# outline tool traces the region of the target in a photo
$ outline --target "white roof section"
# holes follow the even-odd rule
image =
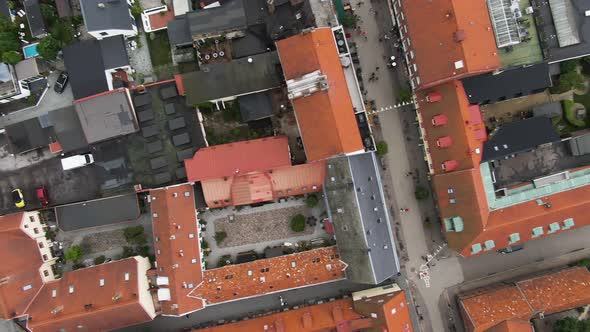
[[[520,43],[520,38],[517,21],[517,16],[521,16],[519,6],[519,1],[505,0],[487,0],[491,20],[494,28],[497,47],[500,48]]]
[[[568,0],[549,0],[549,5],[551,10],[555,28],[557,33],[558,42],[560,47],[564,47],[574,45],[580,43],[580,37],[576,22],[576,18],[572,7],[572,3]]]
[[[158,286],[163,285],[169,285],[169,281],[168,277],[164,276],[158,276],[156,280],[156,282]]]
[[[171,300],[170,289],[166,288],[159,288],[157,292],[158,301],[169,301]]]
[[[185,14],[190,11],[190,2],[187,0],[173,0],[173,5],[174,15],[177,16]]]

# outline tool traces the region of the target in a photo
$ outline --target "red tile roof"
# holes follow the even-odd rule
[[[257,172],[291,165],[287,136],[277,136],[232,143],[202,148],[197,151],[192,159],[185,159],[185,165],[189,182],[196,182],[200,181],[247,174],[251,172]]]
[[[517,320],[509,320],[501,323],[487,330],[486,332],[534,332],[532,325],[529,321]]]
[[[138,324],[153,319],[155,315],[152,299],[148,291],[148,283],[145,274],[150,265],[148,258],[136,257],[130,258],[65,273],[62,278],[45,284],[27,311],[29,317],[28,328],[35,332],[39,331],[76,330],[82,328],[89,331],[103,331]]]
[[[467,294],[459,296],[461,310],[468,332],[490,331],[491,327],[498,326],[494,331],[512,331],[516,332],[527,331],[523,324],[507,324],[514,326],[501,329],[498,325],[505,321],[520,320],[529,321],[535,313],[543,312],[547,315],[553,313],[574,308],[590,303],[590,272],[584,267],[577,267],[517,282],[511,285],[505,285],[489,289],[475,290]]]
[[[165,188],[150,190],[150,197],[154,239],[154,248],[156,255],[157,276],[168,277],[168,286],[160,286],[169,290],[171,300],[162,303],[162,313],[168,315],[179,315],[205,307],[202,302],[188,296],[191,290],[202,282],[203,272],[201,261],[200,241],[193,187],[189,183]],[[193,286],[188,288],[188,284]]]
[[[442,0],[436,1],[420,0],[402,2],[403,20],[400,16],[402,34],[407,31],[403,38],[406,44],[409,36],[408,50],[413,51],[414,57],[408,56],[411,65],[416,64],[417,68],[417,74],[421,81],[420,87],[425,88],[439,84],[447,81],[481,73],[492,71],[500,67],[500,62],[487,6],[485,0]],[[459,61],[463,61],[462,69],[454,64]]]
[[[168,5],[168,10],[164,12],[159,12],[152,14],[151,13],[148,17],[150,25],[152,31],[167,28],[167,26],[168,22],[174,20],[174,12],[172,6],[173,5]]]
[[[0,316],[4,319],[10,319],[24,314],[28,304],[32,301],[43,284],[40,272],[39,270],[43,262],[36,241],[20,230],[21,222],[24,216],[23,212],[2,216],[0,216],[0,260],[3,262],[0,265]],[[26,290],[23,287],[30,285],[30,289]]]
[[[251,173],[246,175],[206,180],[201,182],[206,202],[209,207],[216,207],[242,205],[272,200],[282,197],[300,195],[313,192],[318,192],[322,190],[326,172],[326,164],[324,160],[307,164],[283,167],[265,171]]]
[[[297,79],[306,74],[319,70],[328,77],[328,90],[316,92],[309,96],[297,98],[292,101],[300,131],[302,136],[306,154],[308,160],[316,160],[328,158],[335,155],[360,151],[364,149],[354,113],[354,109],[331,28],[320,28],[308,33],[298,35],[278,41],[277,46],[282,66],[286,80]]]

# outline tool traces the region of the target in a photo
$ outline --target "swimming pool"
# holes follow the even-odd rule
[[[38,43],[34,43],[23,47],[22,49],[23,49],[24,58],[27,59],[35,57],[39,55],[37,49],[37,47]]]

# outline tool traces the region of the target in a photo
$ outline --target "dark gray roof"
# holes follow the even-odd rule
[[[550,36],[557,36],[557,32],[551,10],[550,1],[539,1],[535,7],[535,11],[539,16],[542,23],[537,26],[539,32],[539,36],[546,36],[541,45],[545,45],[544,54],[545,58],[551,63],[579,57],[590,55],[590,24],[589,19],[585,14],[586,10],[590,10],[590,6],[587,0],[565,0],[561,2],[566,5],[568,14],[567,23],[571,25],[573,31],[575,31],[580,42],[571,46],[559,47],[559,41],[557,37]]]
[[[484,144],[483,149],[482,161],[498,160],[511,155],[533,150],[540,145],[560,141],[560,137],[553,126],[551,119],[544,117],[534,117],[528,119],[512,122],[505,124],[492,133],[488,139]]]
[[[81,0],[80,2],[82,14],[83,15],[85,24],[88,31],[97,31],[113,29],[128,30],[132,28],[134,21],[130,14],[130,10],[126,0]]]
[[[69,231],[118,223],[135,220],[139,217],[140,211],[136,193],[127,195],[113,196],[108,198],[92,200],[79,203],[62,206],[56,208],[56,216],[59,228],[65,231]]]
[[[328,164],[326,182],[324,187],[330,218],[334,226],[337,243],[341,258],[348,266],[346,272],[349,280],[360,283],[377,284],[399,273],[399,262],[384,196],[376,158],[374,152],[369,152],[353,156],[336,158],[328,160]]]
[[[9,16],[10,18],[10,11],[7,0],[0,0],[0,15],[3,15],[8,18]]]
[[[24,0],[24,5],[27,19],[31,33],[33,37],[37,37],[45,35],[47,33],[46,29],[41,12],[39,2],[38,0]]]
[[[87,148],[88,146],[77,115],[74,106],[70,106],[65,108],[55,110],[48,112],[49,120],[53,126],[55,133],[64,153],[70,152]]]
[[[31,119],[16,123],[5,127],[7,139],[8,137],[10,151],[14,154],[26,152],[35,149],[46,146],[53,142],[54,133],[51,127],[42,126],[39,118],[33,118]]]
[[[283,252],[283,247],[279,246],[280,247],[268,247],[264,249],[264,258],[268,259],[269,258],[279,257],[285,254]]]
[[[227,31],[244,28],[247,26],[247,22],[246,13],[244,7],[244,2],[249,0],[227,0],[219,7],[198,10],[190,12],[186,14],[190,33],[192,37],[208,34],[218,34]]]
[[[261,119],[269,117],[272,115],[272,101],[271,94],[268,90],[264,92],[256,93],[238,97],[237,100],[239,104],[242,122],[247,122]]]
[[[547,63],[541,63],[531,66],[518,68],[504,71],[498,74],[486,74],[469,77],[462,80],[466,93],[471,104],[486,104],[524,96],[535,93],[541,92],[552,85],[549,73],[549,67]]]
[[[167,28],[167,32],[170,44],[171,45],[179,46],[188,45],[192,44],[193,40],[190,33],[188,21],[185,14],[177,17],[173,20],[168,23]]]
[[[93,39],[75,43],[64,48],[64,61],[70,77],[70,83],[75,100],[97,94],[108,90],[108,84],[106,79],[105,70],[124,66],[129,64],[128,56],[122,36],[114,36],[99,41]]]
[[[208,208],[204,197],[204,193],[200,182],[198,182],[193,184],[195,201],[196,207],[199,210],[203,210]]]
[[[586,130],[585,131],[577,132],[572,134],[572,138],[568,141],[572,155],[576,156],[580,156],[590,154],[590,132]]]
[[[199,103],[224,97],[244,95],[250,93],[275,88],[280,86],[279,59],[276,51],[261,54],[246,58],[234,60],[228,63],[218,63],[210,65],[203,65],[200,71],[190,73],[182,75],[187,101],[187,105],[195,105]]]
[[[56,8],[57,8],[58,16],[62,18],[66,17],[70,17],[72,16],[72,12],[71,5],[69,0],[55,0]]]
[[[121,35],[111,37],[102,39],[98,42],[100,46],[103,62],[103,67],[106,69],[112,69],[127,66],[129,65],[129,59],[126,47],[124,37]]]
[[[547,103],[533,107],[533,115],[536,117],[545,117],[552,118],[557,116],[561,116],[563,112],[561,102],[550,102],[552,103]]]
[[[270,49],[274,49],[274,43],[271,38],[267,34],[265,24],[259,24],[249,27],[244,32],[244,36],[239,38],[232,39],[231,49],[233,58],[235,59],[258,54],[266,52]]]

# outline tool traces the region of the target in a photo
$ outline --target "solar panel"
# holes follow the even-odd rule
[[[514,12],[517,8],[518,2],[516,2],[516,8],[513,8],[514,6],[511,0],[487,0],[487,2],[491,18],[495,33],[495,36],[498,48],[504,47],[520,43],[520,38],[517,21]]]

